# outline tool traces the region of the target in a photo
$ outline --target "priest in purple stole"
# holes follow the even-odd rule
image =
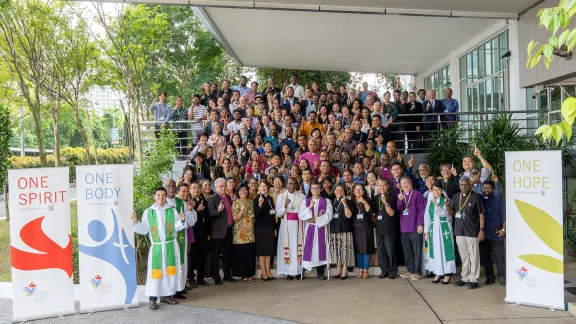
[[[310,270],[315,267],[317,268],[317,278],[320,280],[325,280],[324,271],[329,261],[328,249],[329,225],[333,215],[332,205],[328,199],[321,197],[321,183],[313,182],[310,189],[313,197],[306,199],[305,203],[302,203],[298,215],[299,219],[305,223],[304,242],[303,248],[302,267],[305,269]]]

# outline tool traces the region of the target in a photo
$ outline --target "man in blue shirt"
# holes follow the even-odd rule
[[[453,92],[451,88],[447,88],[446,91],[446,98],[442,100],[442,104],[444,107],[446,112],[458,113],[459,111],[459,104],[457,100],[452,98],[452,94]],[[444,118],[447,122],[446,121],[446,125],[451,126],[456,125],[459,120],[459,116],[457,115],[445,115]]]
[[[483,202],[485,213],[485,239],[480,244],[480,251],[482,263],[486,276],[486,280],[485,285],[495,284],[495,277],[492,259],[496,262],[497,273],[501,286],[506,286],[506,271],[505,248],[506,219],[504,202],[501,197],[494,194],[495,188],[495,183],[489,180],[483,183]]]
[[[247,77],[245,76],[241,76],[240,79],[240,85],[239,85],[232,87],[232,90],[235,91],[239,91],[240,96],[243,96],[249,93],[251,90],[247,85]]]
[[[161,92],[158,97],[160,101],[158,103],[156,97],[150,108],[149,106],[149,111],[154,114],[155,128],[155,135],[158,139],[161,126],[169,122],[171,118],[172,110],[171,106],[166,102],[167,96],[165,92]]]

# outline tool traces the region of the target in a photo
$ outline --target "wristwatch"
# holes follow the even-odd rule
[[[480,228],[481,231],[484,231],[484,228]]]

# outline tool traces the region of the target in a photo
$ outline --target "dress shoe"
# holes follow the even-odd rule
[[[270,281],[273,279],[269,278],[263,278],[263,276],[261,276],[261,280],[264,281]]]
[[[224,283],[220,280],[216,280],[215,283],[216,286],[222,286],[223,284]]]
[[[299,280],[303,279],[303,277],[300,273],[298,276],[297,274],[294,278],[297,280]]]
[[[341,277],[341,273],[339,274],[338,274],[332,277],[335,279],[339,279]]]
[[[149,308],[152,310],[156,310],[158,308],[157,303],[155,300],[153,300],[149,302]]]
[[[490,279],[486,279],[486,282],[485,280],[484,285],[491,285],[495,283],[495,279],[489,278]]]
[[[415,275],[409,272],[408,272],[404,274],[399,275],[403,278],[412,278],[413,275]]]
[[[439,283],[441,279],[440,275],[439,277],[438,275],[437,279],[432,280],[432,283],[435,284]]]
[[[207,282],[203,280],[199,281],[198,281],[197,285],[200,286],[207,286],[211,285]]]
[[[286,275],[286,280],[290,281],[294,279],[293,276],[289,275],[287,277]]]
[[[468,284],[469,283],[462,280],[460,280],[455,282],[451,285],[456,286],[467,286]]]
[[[186,295],[185,297],[181,292],[177,292],[173,297],[173,298],[180,299],[186,299]]]
[[[224,278],[224,280],[222,281],[232,283],[236,283],[239,281],[231,277],[229,278]]]
[[[276,278],[272,276],[273,277],[268,278],[274,281],[274,280],[278,280]]]
[[[390,274],[388,278],[391,279],[396,279],[397,275],[395,274]]]
[[[184,295],[188,293],[188,292],[185,288],[184,290],[180,292],[180,293]],[[190,290],[192,289],[187,289]]]
[[[346,276],[344,276],[340,275],[339,278],[341,280],[346,280],[348,276],[347,277],[347,273]]]
[[[468,285],[468,289],[474,289],[478,288],[478,283],[469,283]]]
[[[447,285],[450,284],[451,280],[451,277],[448,277],[448,279],[446,282],[446,276],[442,282],[443,285]]]
[[[190,282],[190,285],[191,289],[196,288],[200,287],[199,286],[195,281],[191,281],[193,282]]]
[[[320,280],[324,280],[326,279],[324,275],[325,274],[317,274],[317,279]]]
[[[176,300],[175,300],[171,297],[162,297],[161,301],[162,303],[166,303],[172,305],[173,305],[177,304]]]
[[[380,274],[378,277],[379,279],[383,279],[389,277],[389,274],[387,273],[382,273],[384,274]]]

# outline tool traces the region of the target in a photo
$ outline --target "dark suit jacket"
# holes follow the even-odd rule
[[[442,106],[442,101],[440,100],[435,99],[434,108],[430,107],[429,110],[427,107],[429,100],[426,100],[423,105],[423,111],[425,114],[430,113],[444,113],[445,109],[443,105]],[[431,117],[425,117],[426,122],[427,121],[438,121],[437,117],[433,116],[429,116]]]
[[[197,199],[195,199],[196,203],[194,209],[197,213],[197,221],[193,228],[194,235],[195,241],[201,244],[206,244],[207,236],[210,236],[210,221],[207,201],[202,195]],[[198,207],[200,206],[201,202],[204,207],[203,211],[198,211]]]
[[[266,180],[267,178],[266,174],[264,172],[260,172],[259,174],[259,178],[257,179],[258,181],[262,180]],[[250,179],[253,178],[257,178],[254,175],[254,173],[252,173],[248,176],[250,177],[246,177],[245,181]]]
[[[290,102],[286,100],[282,100],[280,107],[282,110],[282,108],[286,108],[291,109],[291,107]],[[293,97],[293,102],[292,104],[298,103],[299,101],[300,100],[296,97]]]
[[[226,210],[224,209],[218,213],[218,207],[221,201],[221,197],[217,194],[208,197],[207,200],[208,204],[209,216],[211,220],[211,238],[220,239],[225,238],[226,236],[228,224],[228,215]],[[229,198],[230,206],[233,206],[231,201]]]
[[[409,130],[414,131],[416,128],[416,126],[420,126],[422,129],[421,121],[423,120],[422,116],[414,116],[407,120],[414,123],[409,124],[407,128]],[[423,112],[423,107],[421,103],[415,101],[414,105],[415,107],[413,111],[409,109],[408,114],[422,114]],[[411,108],[411,104],[410,107],[408,108]]]

